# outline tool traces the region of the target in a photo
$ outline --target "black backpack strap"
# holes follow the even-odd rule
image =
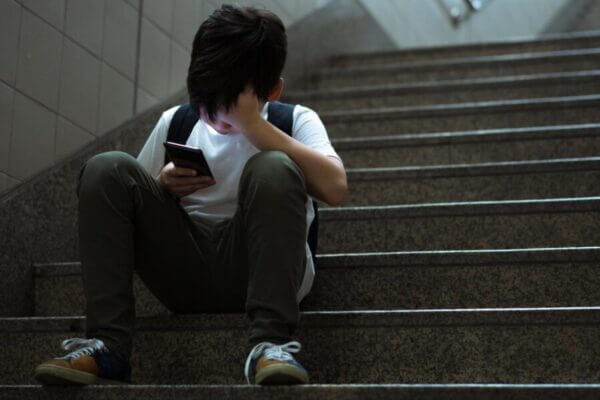
[[[269,102],[268,111],[268,121],[290,136],[292,136],[293,120],[293,113],[295,105],[274,101],[276,102]]]
[[[199,118],[198,114],[193,109],[190,104],[184,104],[179,107],[175,113],[170,123],[168,132],[167,141],[185,145],[191,133]],[[165,165],[171,161],[165,151]]]
[[[293,113],[295,105],[274,101],[276,102],[269,102],[268,111],[268,116],[267,120],[271,123],[290,136],[292,136],[293,122]],[[315,214],[313,221],[309,229],[308,237],[307,241],[313,257],[314,265],[317,263],[316,257],[318,245],[318,228],[319,222],[318,205],[317,201],[313,201],[313,206]]]

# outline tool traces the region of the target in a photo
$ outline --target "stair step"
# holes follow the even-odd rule
[[[320,112],[342,109],[351,109],[408,106],[446,103],[541,97],[552,97],[600,93],[600,70],[559,73],[553,73],[443,81],[374,85],[361,87],[335,88],[312,91],[290,92],[285,97],[286,102],[306,105]]]
[[[597,267],[600,256],[600,247],[573,247],[569,248],[483,250],[456,250],[374,253],[330,254],[318,256],[317,276],[313,288],[301,305],[302,310],[317,310],[425,308],[459,307],[463,308],[496,307],[589,306],[600,303],[600,296]],[[85,302],[81,278],[81,263],[35,263],[35,316],[83,315]],[[171,314],[149,291],[136,274],[134,278],[134,294],[136,302],[136,315],[141,316],[164,315]]]
[[[474,383],[472,384],[388,384],[384,385],[362,384],[279,386],[220,385],[146,385],[67,387],[48,388],[37,385],[0,385],[0,396],[7,400],[61,400],[65,399],[84,400],[170,399],[185,400],[210,399],[279,400],[290,399],[303,399],[326,400],[340,399],[349,400],[369,399],[390,400],[406,399],[423,400],[480,400],[484,398],[489,400],[596,400],[600,395],[600,385],[596,384],[490,384]]]
[[[547,35],[533,39],[529,38],[517,38],[499,41],[494,41],[479,43],[472,43],[457,45],[413,48],[399,50],[353,54],[343,54],[332,58],[330,64],[334,66],[354,66],[374,64],[432,60],[454,57],[463,57],[493,55],[500,55],[514,53],[526,53],[600,47],[600,31],[588,31],[563,34],[557,34]]]
[[[573,125],[543,126],[518,128],[446,132],[348,138],[338,138],[331,141],[347,168],[382,167],[394,167],[400,165],[416,165],[488,162],[514,160],[535,160],[565,157],[585,157],[600,155],[600,124],[579,124]]]
[[[307,87],[318,88],[324,88],[364,86],[370,84],[389,84],[407,82],[475,78],[514,75],[533,74],[565,72],[597,69],[600,64],[600,48],[583,49],[484,56],[462,57],[452,57],[447,59],[379,64],[351,67],[327,67],[316,72]]]
[[[504,128],[511,128],[533,126],[575,124],[600,122],[597,110],[600,103],[600,95],[585,95],[532,99],[447,104],[423,106],[352,110],[321,113],[321,118],[327,128],[330,137],[351,137],[364,136],[366,132],[373,132],[377,135],[386,135],[408,133]]]
[[[531,247],[596,246],[600,240],[600,227],[596,222],[600,212],[600,197],[464,202],[384,206],[325,208],[320,211],[320,222],[319,247],[321,253],[432,250],[469,248],[473,249],[496,248],[519,248],[526,244]]]
[[[594,383],[600,380],[597,355],[600,350],[600,307],[556,308],[455,309],[303,312],[297,336],[304,349],[296,358],[309,370],[312,383],[449,383],[474,382],[499,383]],[[200,314],[166,317],[137,318],[132,361],[132,379],[134,383],[159,384],[228,384],[243,383],[243,366],[246,356],[245,335],[248,323],[244,314]],[[49,357],[59,356],[58,346],[66,337],[83,336],[84,317],[0,318],[0,334],[4,348],[0,374],[1,384],[33,384],[33,370],[38,363]]]
[[[377,205],[430,202],[521,199],[526,198],[540,198],[594,196],[600,194],[597,183],[600,182],[600,157],[583,158],[498,162],[490,163],[376,168],[348,169],[349,193],[345,205]]]

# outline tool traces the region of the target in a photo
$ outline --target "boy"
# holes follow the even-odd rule
[[[107,152],[94,156],[82,167],[78,184],[80,244],[84,289],[87,302],[86,339],[72,338],[62,342],[67,355],[47,361],[36,368],[36,378],[43,383],[117,383],[130,381],[131,341],[135,316],[132,279],[134,269],[156,297],[174,313],[246,312],[249,320],[248,355],[244,369],[248,384],[308,383],[308,372],[290,355],[300,350],[301,344],[291,339],[299,319],[299,303],[312,287],[314,266],[307,240],[308,229],[314,217],[311,196],[332,205],[340,205],[348,191],[343,163],[330,144],[326,131],[315,112],[302,106],[294,107],[292,137],[267,121],[269,104],[280,97],[283,86],[281,75],[286,56],[287,39],[283,24],[277,16],[267,11],[225,5],[215,11],[200,27],[194,40],[187,82],[191,107],[202,117],[194,126],[186,144],[203,150],[214,177],[196,176],[192,170],[164,163],[164,142],[177,107],[164,112],[137,159],[121,152]]]

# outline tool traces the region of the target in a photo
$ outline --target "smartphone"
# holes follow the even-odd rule
[[[210,169],[201,149],[172,142],[165,141],[164,144],[165,149],[171,161],[178,167],[193,169],[197,170],[197,176],[208,176],[214,179],[213,175]]]

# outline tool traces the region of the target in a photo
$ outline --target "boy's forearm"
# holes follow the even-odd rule
[[[305,176],[308,193],[312,196],[332,206],[340,205],[347,195],[347,183],[346,174],[342,163],[338,159],[326,156],[292,138],[262,118],[246,128],[245,133],[254,146],[263,151],[276,150],[285,152],[291,159],[295,161],[302,170]]]

